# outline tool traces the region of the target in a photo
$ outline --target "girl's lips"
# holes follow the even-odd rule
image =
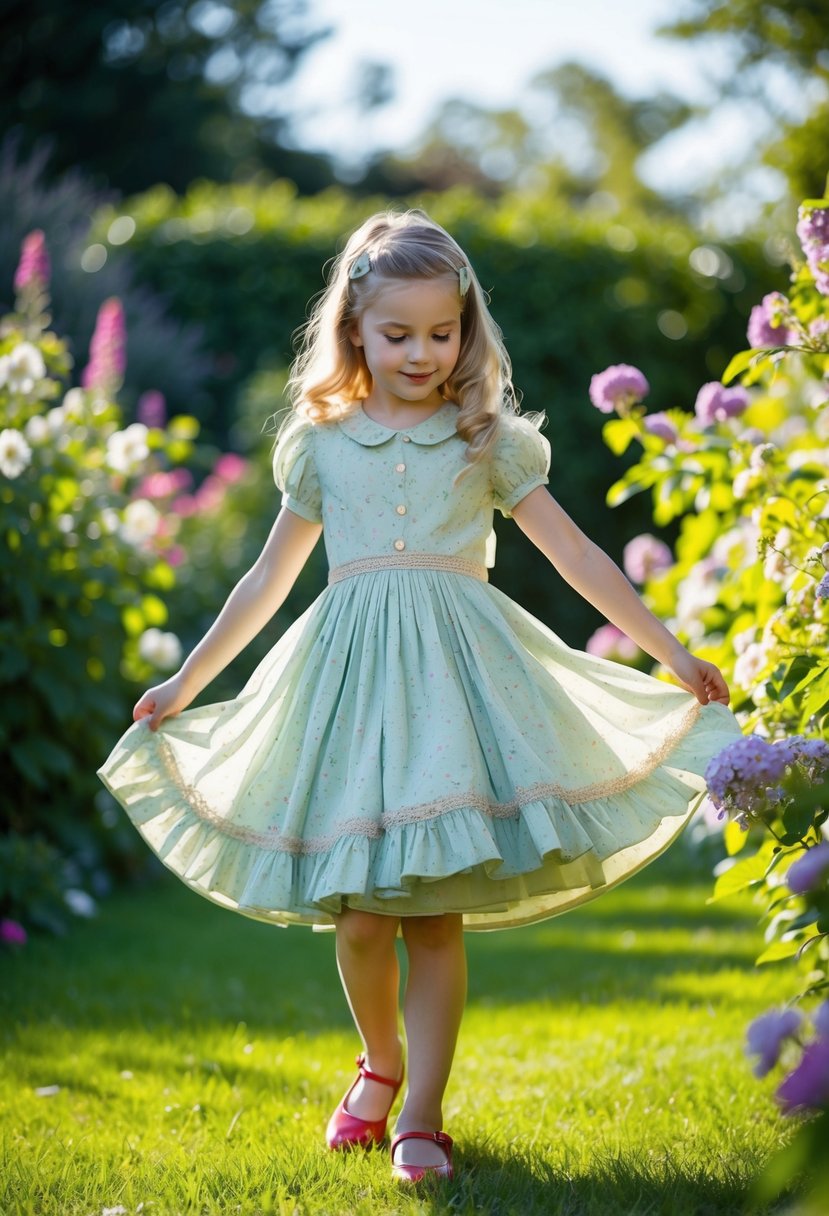
[[[419,383],[423,382],[429,379],[433,373],[428,373],[416,374],[406,373],[402,374],[412,381]]]

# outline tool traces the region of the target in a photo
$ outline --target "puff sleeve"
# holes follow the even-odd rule
[[[322,496],[319,478],[314,459],[314,425],[302,417],[297,417],[291,419],[278,436],[273,458],[273,474],[276,485],[282,492],[282,506],[310,522],[322,523]]]
[[[506,517],[510,517],[514,507],[536,487],[547,484],[551,457],[550,443],[531,422],[519,417],[506,416],[501,419],[500,433],[495,446],[492,459],[492,486],[495,507]]]

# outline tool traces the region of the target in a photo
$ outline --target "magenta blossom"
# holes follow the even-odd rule
[[[0,943],[6,944],[12,946],[21,946],[25,944],[27,940],[27,933],[23,926],[18,922],[12,919],[4,918],[0,922]]]
[[[792,864],[787,872],[786,881],[791,891],[796,894],[804,894],[817,886],[829,868],[829,841],[824,841],[819,844],[808,848],[805,853]]]
[[[798,210],[798,220],[796,231],[810,270],[813,275],[817,289],[821,294],[829,295],[829,205],[810,205],[802,204]]]
[[[786,1115],[801,1109],[821,1109],[829,1103],[829,1038],[821,1037],[805,1046],[801,1059],[797,1067],[785,1078],[778,1088],[776,1096]]]
[[[713,424],[741,414],[748,404],[748,393],[742,388],[738,387],[730,389],[725,388],[719,381],[705,383],[698,392],[694,407],[697,418],[703,426],[709,426]]]
[[[14,288],[18,292],[33,283],[41,288],[47,287],[50,279],[50,261],[43,231],[38,228],[27,234],[22,244],[20,260],[14,276]]]
[[[641,653],[640,649],[634,641],[614,624],[609,622],[597,628],[585,644],[586,653],[599,657],[624,661],[635,661]]]
[[[678,434],[677,429],[664,412],[659,412],[654,414],[646,416],[643,420],[644,427],[648,432],[657,436],[663,439],[668,443],[672,443],[676,441]]]
[[[754,1019],[747,1029],[747,1054],[759,1056],[753,1070],[757,1077],[763,1077],[773,1068],[778,1061],[783,1042],[795,1035],[802,1022],[801,1014],[795,1009],[780,1010],[772,1010]]]
[[[159,390],[148,390],[139,397],[136,409],[137,420],[150,428],[159,428],[164,426],[166,419],[166,403],[164,395]]]
[[[82,375],[81,382],[83,387],[108,393],[114,392],[122,380],[126,364],[126,330],[122,304],[117,297],[111,297],[102,303],[97,314],[96,325],[90,345],[90,360]]]
[[[771,292],[764,296],[761,303],[753,307],[750,316],[747,335],[751,347],[772,347],[790,345],[795,341],[796,335],[783,323],[789,309],[789,302],[786,296],[779,292]]]
[[[218,458],[213,469],[213,474],[226,484],[232,484],[244,478],[250,465],[246,459],[235,453],[225,453]]]
[[[183,468],[177,468],[169,471],[159,471],[146,475],[135,489],[134,497],[139,498],[161,499],[170,496],[180,494],[191,487],[193,483],[192,473]]]
[[[610,413],[617,411],[622,414],[648,394],[650,386],[643,373],[632,365],[621,364],[608,366],[602,373],[594,374],[591,379],[589,393],[592,404],[603,413]]]
[[[653,575],[672,567],[674,559],[670,549],[664,542],[646,532],[634,538],[623,547],[623,567],[630,581],[642,585]]]

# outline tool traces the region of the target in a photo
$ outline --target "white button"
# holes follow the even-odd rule
[[[394,540],[394,548],[399,551],[405,550],[405,541],[401,539]]]
[[[402,437],[402,441],[407,443],[411,442],[411,438],[407,435],[403,435]]]
[[[406,467],[405,463],[400,462],[395,467],[395,472],[401,473],[405,471]]]
[[[405,505],[401,504],[396,507],[396,511],[398,515],[406,515],[406,509]]]

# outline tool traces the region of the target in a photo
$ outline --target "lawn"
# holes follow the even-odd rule
[[[470,998],[446,1103],[445,1127],[456,1139],[457,1180],[435,1191],[402,1192],[389,1182],[387,1153],[333,1155],[322,1140],[327,1117],[353,1075],[357,1044],[336,974],[332,935],[267,926],[217,908],[164,872],[158,883],[109,898],[94,921],[75,922],[67,939],[33,938],[22,953],[0,959],[3,1052],[1,1212],[88,1216],[115,1213],[316,1216],[440,1213],[687,1216],[761,1211],[746,1201],[751,1179],[791,1129],[772,1104],[773,1077],[758,1083],[743,1052],[744,1027],[754,1015],[791,994],[796,980],[787,965],[754,969],[759,939],[755,910],[747,899],[706,906],[711,879],[681,842],[655,864],[601,899],[534,927],[469,936]]]

